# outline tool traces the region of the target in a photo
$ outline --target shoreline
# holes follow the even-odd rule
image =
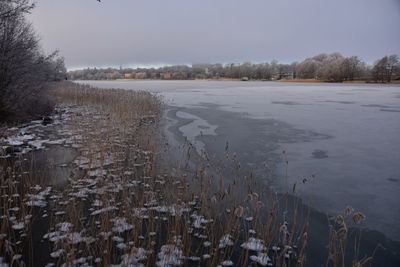
[[[354,84],[377,85],[387,86],[394,85],[400,85],[400,81],[393,81],[389,83],[372,82],[368,81],[360,80],[350,81],[336,82],[332,82],[324,81],[313,79],[292,79],[270,80],[250,80],[244,81],[240,79],[220,78],[213,79],[124,79],[102,80],[69,80],[75,82],[85,81],[102,82],[100,81],[109,82],[130,82],[139,81],[141,82],[146,81],[150,81],[154,82],[156,81],[167,82],[172,81],[170,82],[185,81],[203,81],[226,82],[240,82],[244,83],[259,82],[263,82],[267,83],[271,82],[284,83],[313,84],[328,84],[326,85],[333,84],[337,85],[344,84]]]

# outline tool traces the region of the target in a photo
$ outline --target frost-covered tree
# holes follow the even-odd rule
[[[376,61],[371,71],[373,79],[377,82],[391,82],[392,78],[393,75],[398,72],[398,71],[400,67],[400,63],[399,56],[395,55],[391,55],[389,56],[385,56],[382,58]]]
[[[307,59],[297,65],[295,71],[296,69],[297,76],[298,78],[307,79],[312,79],[317,78],[317,73],[319,69],[320,65],[320,62],[311,58],[309,59]]]
[[[344,75],[345,80],[350,80],[361,79],[363,76],[366,70],[366,65],[360,58],[356,56],[351,56],[353,57],[347,57],[342,64]]]
[[[332,82],[341,82],[345,80],[353,80],[356,78],[360,78],[365,70],[365,63],[355,56],[351,57],[345,57],[339,53],[333,53],[331,54],[320,54],[311,58],[309,58],[298,64],[295,69],[296,75],[300,78],[313,79],[313,78],[325,81]]]
[[[45,111],[49,108],[48,101],[44,92],[47,82],[56,80],[65,75],[65,68],[62,59],[58,57],[56,52],[48,56],[42,54],[38,39],[31,25],[25,20],[25,14],[30,11],[34,6],[29,0],[2,0],[0,3],[0,116],[1,120],[16,119],[23,119],[30,115],[35,115]]]
[[[0,20],[1,20],[12,17],[19,16],[19,15],[24,13],[28,13],[33,9],[35,5],[29,0],[1,0],[0,3]]]

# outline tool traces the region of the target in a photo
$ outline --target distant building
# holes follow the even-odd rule
[[[167,80],[173,79],[172,78],[172,74],[169,72],[164,73],[162,75],[162,79]]]
[[[126,73],[125,75],[124,73],[124,78],[127,79],[132,79],[133,78],[133,74],[131,73]]]
[[[135,74],[135,79],[146,79],[147,75],[145,72],[139,72]]]
[[[280,73],[277,79],[279,80],[283,79],[284,80],[289,80],[294,78],[294,73],[292,72],[288,72],[284,73]]]

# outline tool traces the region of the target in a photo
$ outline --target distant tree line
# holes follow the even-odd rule
[[[290,64],[283,64],[275,60],[269,63],[263,63],[255,64],[248,62],[237,64],[194,64],[191,66],[182,65],[156,68],[108,68],[104,69],[90,68],[68,72],[68,77],[73,80],[104,80],[127,79],[154,79],[175,80],[198,79],[221,79],[225,78],[232,79],[269,80],[296,79],[314,79],[327,82],[338,82],[358,80],[362,80],[370,82],[390,82],[393,80],[400,80],[400,72],[399,57],[396,55],[385,56],[375,62],[374,66],[369,66],[357,56],[346,57],[337,52],[330,54],[322,54],[306,59],[301,62],[294,62]]]
[[[338,53],[334,53],[330,54],[322,54],[306,59],[302,62],[296,65],[295,70],[298,78],[307,79],[316,79],[329,82],[338,82],[358,80],[363,80],[373,82],[391,82],[393,78],[399,80],[400,78],[400,65],[399,56],[395,55],[385,56],[375,62],[373,66],[369,66],[357,56],[345,57]]]
[[[49,82],[62,80],[66,78],[66,71],[63,58],[58,56],[57,51],[47,56],[42,52],[38,38],[30,23],[29,24],[24,16],[34,8],[34,4],[27,0],[0,0],[0,122],[25,120],[31,118],[36,117],[51,110],[52,106],[46,90],[49,86]]]

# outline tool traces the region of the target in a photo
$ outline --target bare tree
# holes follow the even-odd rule
[[[1,0],[0,3],[0,20],[5,19],[11,17],[19,16],[21,14],[25,13],[29,13],[35,6],[36,5],[29,0]]]
[[[376,61],[372,69],[372,76],[375,81],[384,83],[385,82],[391,82],[393,74],[399,69],[399,56],[395,55],[391,55],[389,56],[385,56],[382,58]]]
[[[388,58],[387,67],[386,65],[387,75],[387,81],[390,82],[391,82],[394,73],[395,74],[397,72],[400,66],[400,62],[399,57],[398,55],[390,55]]]
[[[318,78],[321,80],[329,82],[341,82],[344,80],[345,76],[345,71],[343,67],[344,65],[345,59],[341,54],[337,53],[332,53],[334,54],[326,55],[320,62],[320,66],[317,72],[318,74]]]
[[[297,77],[304,79],[312,79],[317,78],[317,73],[321,63],[313,59],[306,59],[306,60],[298,64],[297,63],[296,69]]]
[[[365,72],[366,67],[364,62],[359,58],[356,56],[351,56],[353,57],[348,57],[343,61],[342,66],[344,72],[344,76],[345,80],[350,80],[358,79],[362,78],[363,72]]]
[[[57,52],[47,56],[42,53],[37,37],[32,27],[23,16],[33,8],[33,4],[25,0],[7,0],[0,2],[0,99],[0,118],[4,120],[7,119],[22,119],[27,117],[27,115],[33,115],[49,108],[48,101],[44,92],[48,81],[59,79],[58,75],[64,72],[65,77],[65,67],[63,70],[63,60],[57,56]]]

